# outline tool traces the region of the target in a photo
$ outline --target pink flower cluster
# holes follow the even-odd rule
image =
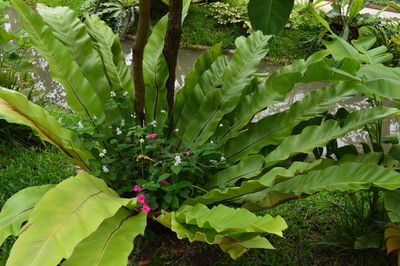
[[[149,205],[145,204],[145,195],[143,194],[139,194],[137,197],[137,202],[141,203],[142,204],[142,208],[139,208],[144,211],[148,214],[151,210],[151,209]],[[141,189],[140,185],[135,185],[133,189],[133,191],[137,192],[141,190]]]

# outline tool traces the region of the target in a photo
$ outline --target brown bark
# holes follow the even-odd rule
[[[167,64],[169,72],[169,76],[166,84],[167,90],[167,98],[169,110],[170,112],[172,109],[174,104],[175,74],[179,47],[180,43],[181,35],[181,29],[182,7],[182,0],[170,0],[168,24],[163,51]]]
[[[94,9],[93,14],[96,14],[98,11],[100,7],[102,0],[97,0],[96,5]]]
[[[145,88],[143,74],[143,59],[144,49],[147,42],[148,32],[149,28],[150,14],[150,0],[140,0],[139,5],[139,17],[138,26],[133,56],[133,76],[135,88],[135,110],[140,121],[143,126],[145,117],[144,111],[145,93]]]

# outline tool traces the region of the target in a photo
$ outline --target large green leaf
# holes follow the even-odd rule
[[[247,194],[256,192],[272,185],[276,183],[290,178],[307,170],[312,167],[309,163],[299,162],[294,162],[289,169],[278,167],[274,168],[259,178],[252,180],[245,181],[241,182],[240,187],[230,187],[223,189],[213,189],[207,193],[201,196],[194,198],[190,198],[185,201],[184,204],[191,205],[198,203],[206,204],[207,205],[226,200],[233,199],[240,196]]]
[[[385,209],[387,210],[389,218],[393,222],[399,223],[400,221],[400,190],[395,190],[397,191],[385,191],[384,195],[384,199]]]
[[[95,48],[101,57],[102,61],[108,81],[109,81],[111,90],[118,92],[121,91],[128,93],[131,112],[133,112],[133,82],[130,69],[126,64],[124,54],[121,47],[119,36],[114,34],[111,28],[106,23],[102,21],[95,14],[90,16],[86,16],[85,24],[88,32],[92,39]]]
[[[145,109],[146,121],[150,122],[155,120],[163,122],[166,118],[165,114],[162,110],[166,111],[168,109],[167,96],[166,83],[169,74],[167,65],[163,53],[164,41],[167,29],[168,19],[168,15],[164,15],[157,23],[154,27],[144,50],[143,67],[143,74],[145,86]],[[183,2],[182,19],[182,23],[186,16],[191,0],[184,0]]]
[[[232,184],[241,179],[248,179],[252,177],[257,176],[262,171],[264,163],[264,158],[261,154],[252,155],[247,157],[242,160],[237,164],[220,171],[214,176],[209,179],[208,186],[210,187],[219,186],[228,184]]]
[[[202,78],[202,75],[211,68],[212,64],[218,59],[221,54],[221,44],[217,44],[207,51],[198,57],[191,73],[186,76],[183,88],[178,91],[176,95],[174,106],[173,117],[175,128],[180,128],[177,125],[179,120],[188,113],[182,111],[185,107],[189,108],[193,107],[193,104],[188,104],[193,95],[202,91],[201,88],[197,87],[197,86]],[[197,106],[194,106],[194,108],[198,107],[202,103]],[[184,131],[185,127],[180,129]],[[212,88],[211,86],[207,88]]]
[[[283,29],[287,22],[294,5],[294,0],[250,0],[248,6],[248,15],[253,28],[253,29],[262,31],[266,34],[274,34],[278,33]]]
[[[53,78],[59,82],[65,88],[67,95],[67,99],[69,106],[79,114],[90,118],[97,117],[99,122],[104,121],[105,117],[105,113],[99,97],[93,87],[87,79],[79,65],[75,62],[71,53],[60,41],[56,39],[51,30],[48,26],[44,24],[40,16],[29,8],[27,5],[20,0],[11,0],[13,7],[17,12],[19,16],[21,25],[25,32],[29,35],[32,46],[37,49],[49,64],[50,69]]]
[[[260,32],[255,32],[247,38],[245,42],[236,50],[231,60],[222,77],[222,87],[211,92],[205,97],[202,104],[187,128],[183,136],[183,143],[190,143],[195,141],[199,144],[205,143],[215,132],[218,127],[221,120],[224,116],[234,110],[240,100],[243,90],[251,80],[252,74],[257,70],[260,61],[265,55],[267,51],[266,46],[271,36],[265,36]]]
[[[264,248],[269,249],[274,248],[267,239],[259,236],[262,233],[270,233],[282,236],[282,230],[287,228],[285,221],[279,216],[274,218],[267,214],[261,217],[254,214],[244,209],[236,209],[220,205],[216,206],[210,209],[200,203],[194,206],[183,205],[178,211],[164,214],[155,219],[161,223],[176,232],[179,239],[188,238],[190,242],[197,241],[203,241],[212,244],[218,244],[224,251],[229,253],[232,258],[237,258],[250,248]]]
[[[396,172],[377,165],[351,162],[347,162],[337,166],[333,166],[320,170],[311,171],[301,175],[296,176],[286,181],[277,184],[271,187],[259,192],[242,196],[248,202],[243,206],[252,210],[258,210],[266,208],[270,208],[289,200],[298,198],[305,195],[310,195],[321,191],[352,192],[368,189],[372,187],[376,187],[390,190],[394,190],[400,188],[400,174]]]
[[[27,265],[56,265],[64,258],[70,257],[76,245],[95,231],[104,220],[112,216],[119,210],[121,206],[127,204],[128,200],[122,199],[101,180],[86,173],[83,173],[65,180],[45,194],[35,207],[27,223],[21,231],[20,235],[13,247],[6,265],[12,266]]]
[[[324,59],[329,53],[325,50],[318,52],[311,56],[306,61],[302,59],[294,62],[293,64],[279,68],[278,70],[271,74],[265,82],[257,81],[249,85],[254,87],[250,93],[242,96],[240,100],[240,103],[233,112],[229,115],[232,122],[224,136],[222,136],[222,142],[239,134],[239,130],[246,126],[251,120],[255,114],[271,105],[281,102],[285,97],[287,93],[291,91],[296,84],[302,81],[303,76],[307,71],[308,67],[312,64]]]
[[[347,8],[349,9],[348,12],[349,19],[354,19],[359,13],[363,8],[364,6],[364,1],[366,0],[352,0],[354,1],[349,1],[351,2],[349,7]]]
[[[0,87],[0,118],[6,120],[11,123],[15,123],[27,126],[33,129],[34,133],[44,140],[56,146],[69,157],[74,160],[75,163],[84,169],[89,171],[89,160],[93,158],[90,152],[84,148],[76,134],[72,131],[61,127],[57,120],[41,107],[31,102],[22,94],[18,92],[5,89]]]
[[[70,52],[74,60],[78,65],[98,96],[105,110],[105,114],[109,123],[115,119],[121,119],[121,115],[116,104],[111,98],[110,93],[111,93],[110,86],[105,73],[101,59],[99,55],[94,48],[91,38],[88,34],[85,26],[73,11],[67,7],[62,7],[50,8],[42,4],[38,4],[37,9],[43,20],[51,29],[54,35]]]
[[[354,83],[340,83],[340,84],[323,88],[312,92],[301,101],[299,101],[292,105],[290,109],[286,111],[270,116],[268,116],[258,122],[248,130],[236,137],[229,140],[224,147],[224,155],[231,161],[236,161],[251,153],[256,153],[264,147],[268,145],[277,145],[291,134],[293,128],[300,122],[314,117],[319,114],[324,112],[335,106],[339,102],[349,99],[355,95],[354,87]]]
[[[196,119],[196,115],[205,98],[223,85],[222,77],[225,71],[229,64],[229,60],[228,57],[223,55],[217,58],[211,65],[209,69],[202,74],[198,83],[193,90],[191,95],[187,98],[185,98],[185,104],[175,124],[175,128],[179,130],[178,132],[174,132],[178,139],[182,139],[183,136],[191,122]]]
[[[316,147],[323,147],[332,139],[343,137],[348,132],[360,128],[365,125],[391,116],[399,112],[399,110],[394,108],[380,107],[373,108],[351,113],[350,113],[345,120],[342,128],[336,120],[327,120],[320,125],[307,127],[299,134],[288,137],[273,151],[266,157],[266,168],[299,153],[307,153],[312,151]]]
[[[19,233],[23,222],[27,221],[33,209],[36,204],[48,190],[55,186],[53,185],[45,185],[43,186],[36,186],[27,188],[20,191],[7,200],[2,209],[0,213],[0,247],[8,236],[12,235],[17,236]]]
[[[104,221],[95,232],[78,244],[74,250],[72,255],[68,260],[61,265],[66,266],[85,266],[89,265],[93,266],[97,265],[108,266],[126,266],[128,263],[128,257],[132,251],[133,247],[133,242],[136,236],[144,234],[145,226],[146,228],[147,217],[146,213],[143,211],[138,214],[134,213],[123,207],[112,217]]]
[[[384,98],[393,99],[400,99],[400,89],[399,91],[400,83],[400,68],[391,68],[380,64],[374,65],[368,65],[362,66],[360,70],[357,74],[364,80],[363,84],[364,90],[360,90],[367,94],[379,96]]]

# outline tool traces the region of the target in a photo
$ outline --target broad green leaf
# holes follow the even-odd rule
[[[175,133],[177,139],[181,139],[191,122],[196,118],[196,114],[203,102],[206,97],[222,86],[222,77],[229,64],[229,60],[228,57],[223,55],[218,57],[211,65],[209,69],[204,72],[201,76],[199,81],[196,85],[191,95],[187,98],[185,98],[185,104],[176,122],[175,126],[179,131]]]
[[[89,265],[93,266],[97,265],[106,266],[126,266],[128,263],[128,257],[133,249],[133,242],[136,236],[145,234],[144,233],[147,221],[147,214],[143,211],[138,214],[132,212],[122,207],[114,216],[105,220],[96,231],[77,245],[73,252],[72,256],[65,261],[62,265],[65,266],[85,266]]]
[[[65,88],[67,95],[67,99],[69,106],[79,114],[86,117],[93,118],[95,115],[100,123],[105,120],[105,113],[99,97],[93,87],[87,79],[79,65],[75,62],[71,53],[60,41],[56,39],[50,28],[44,24],[40,16],[32,10],[21,0],[12,0],[12,5],[19,15],[21,25],[24,31],[29,35],[32,46],[39,51],[42,56],[46,59],[49,64],[50,69],[53,78],[59,82]]]
[[[145,86],[145,113],[147,122],[157,121],[164,122],[167,116],[160,111],[168,109],[166,83],[169,74],[167,65],[163,53],[164,41],[167,29],[168,19],[168,15],[164,15],[157,23],[154,27],[144,50],[143,67],[143,74]],[[183,2],[182,19],[182,23],[186,16],[191,0],[184,0]]]
[[[89,35],[88,34],[85,26],[73,11],[67,7],[62,7],[50,8],[42,4],[38,4],[37,9],[45,23],[50,27],[55,38],[57,38],[70,52],[74,60],[80,68],[83,74],[89,82],[98,96],[105,110],[105,114],[108,122],[112,121],[119,118],[121,119],[121,115],[116,104],[111,100],[110,91],[110,85],[107,79],[100,56],[96,51]]]
[[[17,236],[19,233],[23,222],[27,221],[33,209],[36,204],[48,190],[55,186],[53,185],[45,185],[43,186],[36,186],[27,188],[20,191],[14,195],[9,199],[7,201],[2,208],[0,214],[0,247],[8,236],[12,235]]]
[[[259,152],[264,147],[268,145],[278,145],[291,134],[293,128],[300,122],[314,117],[319,114],[324,112],[335,106],[339,102],[349,99],[355,95],[353,88],[353,83],[340,83],[340,84],[323,88],[312,92],[301,101],[299,101],[292,105],[290,109],[286,111],[270,116],[268,116],[258,122],[248,130],[242,133],[238,136],[229,140],[224,147],[224,153],[227,159],[233,162],[245,157],[246,155]]]
[[[241,182],[239,187],[230,187],[223,189],[213,189],[207,193],[201,196],[194,198],[190,198],[185,201],[184,204],[189,205],[193,205],[197,203],[201,203],[207,205],[226,200],[232,199],[246,194],[253,193],[271,186],[276,183],[290,178],[303,172],[307,170],[311,167],[309,163],[296,162],[291,165],[289,169],[278,167],[272,169],[268,172],[259,178],[252,180],[245,181]]]
[[[399,189],[394,191],[385,191],[384,194],[384,200],[385,208],[391,221],[394,222],[399,223],[400,221],[400,193]]]
[[[366,63],[367,64],[373,64],[384,63],[389,61],[393,59],[393,55],[389,53],[385,53],[387,52],[387,48],[385,46],[381,46],[371,49],[371,48],[376,42],[376,38],[371,36],[360,38],[358,40],[354,40],[351,42],[357,50],[361,52],[360,59],[362,61]]]
[[[270,36],[265,36],[260,32],[255,32],[247,38],[245,42],[237,49],[232,58],[222,77],[222,87],[214,90],[205,97],[193,120],[189,124],[183,136],[183,143],[190,143],[195,141],[200,145],[206,142],[215,132],[223,116],[233,111],[239,102],[243,90],[251,80],[252,74],[257,70],[260,61],[265,55],[267,51],[266,46]]]
[[[347,57],[350,57],[359,60],[360,56],[360,53],[349,43],[343,39],[335,35],[332,35],[332,41],[328,41],[324,40],[322,41],[332,55],[335,60],[339,61]]]
[[[185,116],[185,112],[181,111],[185,108],[190,108],[194,106],[188,103],[195,93],[199,93],[198,89],[202,91],[200,87],[197,87],[201,79],[203,74],[210,69],[212,65],[217,59],[221,54],[221,43],[214,46],[209,50],[204,53],[198,57],[191,73],[186,76],[183,88],[182,88],[177,92],[174,105],[173,117],[175,128],[180,128],[177,125],[179,120]],[[185,128],[181,128],[180,130],[184,131]]]
[[[329,22],[327,21],[322,17],[321,17],[314,7],[310,5],[309,7],[308,5],[308,9],[314,16],[328,31],[333,34],[333,32],[329,25]]]
[[[130,69],[126,64],[124,54],[121,47],[119,36],[114,34],[111,28],[106,23],[102,21],[95,14],[90,16],[86,16],[85,22],[86,28],[93,41],[94,46],[101,58],[107,79],[110,84],[111,90],[118,92],[123,90],[122,96],[126,91],[128,94],[131,113],[134,109],[133,104],[133,82]]]
[[[287,228],[285,221],[279,216],[274,218],[267,214],[261,217],[254,214],[244,209],[236,209],[220,205],[216,206],[210,209],[200,203],[194,206],[183,205],[178,211],[163,214],[155,219],[178,234],[177,235],[179,239],[188,238],[190,242],[197,241],[203,241],[212,244],[216,244],[220,245],[221,249],[229,253],[232,258],[237,258],[250,248],[264,248],[269,249],[273,248],[267,239],[260,237],[259,234],[266,233],[275,234],[282,237],[282,231]]]
[[[248,4],[248,15],[253,29],[262,31],[266,34],[277,34],[283,29],[287,22],[294,5],[295,0],[250,0]]]
[[[364,6],[364,1],[366,0],[352,0],[354,1],[349,1],[351,2],[349,7],[348,14],[350,20],[355,18],[363,8]]]
[[[306,61],[302,59],[294,62],[293,64],[279,68],[278,70],[271,74],[265,82],[261,82],[257,80],[249,85],[254,87],[249,94],[243,94],[236,109],[229,115],[229,118],[232,122],[226,132],[221,138],[220,142],[225,143],[228,139],[236,136],[240,134],[240,129],[244,128],[253,118],[257,113],[276,103],[282,102],[287,93],[291,91],[296,84],[303,81],[303,77],[308,71],[308,67],[324,59],[329,54],[326,49],[316,53],[309,57]],[[317,81],[316,76],[308,75],[307,82],[311,82],[311,78],[315,77],[313,81]],[[319,71],[313,73],[319,73]]]
[[[400,174],[396,172],[377,165],[357,163],[353,162],[347,162],[337,166],[333,166],[320,170],[311,171],[301,175],[296,176],[286,181],[277,184],[260,192],[246,195],[241,197],[248,202],[243,206],[251,210],[259,210],[273,207],[279,204],[292,199],[296,199],[305,195],[310,195],[315,193],[324,191],[339,192],[354,192],[369,189],[372,187],[376,187],[390,190],[394,190],[400,188]]]
[[[399,88],[400,84],[400,68],[392,68],[384,66],[380,64],[374,65],[368,65],[362,66],[360,70],[357,74],[364,80],[363,85],[363,90],[360,90],[367,94],[379,96],[384,98],[393,99],[400,99],[400,92]]]
[[[215,176],[211,177],[208,183],[208,187],[221,186],[234,183],[240,179],[248,179],[252,177],[256,176],[260,173],[263,168],[264,162],[264,157],[259,154],[255,155],[249,156],[242,160],[237,164],[229,167],[218,172]]]
[[[19,237],[11,250],[10,256],[7,262],[7,266],[22,265],[35,265],[39,266],[48,265],[56,265],[64,258],[70,257],[76,245],[95,231],[104,220],[114,215],[128,200],[120,198],[114,191],[107,187],[106,183],[102,180],[86,173],[82,173],[74,177],[71,177],[62,182],[48,192],[43,197],[37,204],[31,214],[29,220],[22,230]]]
[[[18,92],[6,89],[0,87],[0,118],[6,120],[11,123],[16,123],[30,127],[40,138],[56,146],[82,168],[89,171],[89,160],[93,158],[90,152],[84,148],[76,134],[72,131],[61,127],[57,120],[41,107],[31,102],[22,94]]]
[[[377,107],[373,108],[351,113],[347,117],[342,128],[340,127],[338,122],[333,120],[328,120],[317,126],[311,126],[307,127],[299,134],[288,137],[273,151],[266,157],[266,167],[272,166],[280,161],[285,160],[294,155],[301,153],[306,153],[311,152],[316,147],[323,147],[332,139],[343,137],[348,132],[355,129],[360,128],[365,125],[376,121],[381,120],[397,113],[399,109],[383,107]]]

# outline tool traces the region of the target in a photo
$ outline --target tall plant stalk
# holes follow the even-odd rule
[[[145,117],[144,110],[145,92],[145,88],[143,74],[143,59],[144,49],[147,42],[148,32],[149,28],[150,14],[150,0],[140,0],[139,5],[139,17],[137,33],[136,40],[134,45],[133,60],[133,75],[135,90],[135,110],[142,125],[144,124]]]
[[[169,9],[169,14],[167,31],[164,44],[163,53],[165,57],[168,66],[169,76],[166,84],[167,90],[167,99],[169,110],[171,111],[173,107],[174,103],[174,99],[175,81],[177,60],[180,43],[181,36],[182,14],[182,0],[170,0]]]

